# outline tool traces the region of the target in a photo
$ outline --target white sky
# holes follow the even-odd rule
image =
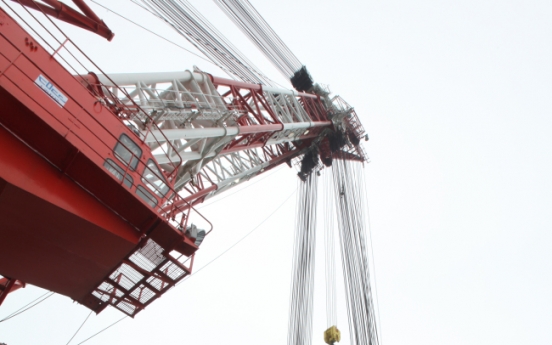
[[[552,1],[264,1],[250,0],[320,83],[325,83],[354,106],[371,138],[365,147],[372,161],[366,167],[381,326],[384,345],[501,344],[552,344],[552,304],[551,289],[552,255],[551,214],[546,211],[552,204],[550,177],[552,173],[551,153]],[[148,307],[133,320],[128,318],[85,344],[282,344],[286,343],[295,201],[293,195],[273,217],[231,251]],[[163,42],[93,4],[91,5],[117,35],[111,44],[78,29],[69,29],[70,35],[107,72],[167,71],[191,69],[194,64],[211,73],[224,76],[203,60]],[[202,209],[216,227],[196,256],[196,269],[205,265],[271,214],[296,188],[295,170],[283,167],[241,187],[246,189]],[[90,311],[58,294],[16,318],[0,324],[0,341],[9,344],[65,345]],[[274,79],[283,80],[211,2],[193,1],[254,63]],[[183,45],[188,44],[158,21],[126,1],[98,1]],[[314,341],[321,344],[325,323],[322,255],[318,257]],[[91,317],[71,344],[76,344],[123,316],[111,307],[100,315]],[[45,292],[29,286],[9,296],[0,310],[0,319]],[[346,321],[341,313],[339,327],[346,333]],[[343,295],[337,300],[344,309]]]

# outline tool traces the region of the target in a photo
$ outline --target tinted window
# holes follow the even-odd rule
[[[123,180],[122,179],[125,174],[125,171],[112,160],[111,159],[107,159],[104,163],[104,167],[111,173],[119,180]],[[133,180],[132,177],[127,174],[124,179],[124,184],[130,188],[133,184]]]
[[[138,186],[136,190],[136,194],[143,200],[147,203],[152,207],[155,207],[157,204],[157,199],[143,187],[142,186]]]
[[[160,197],[162,197],[168,192],[169,188],[163,175],[153,160],[149,159],[143,175],[143,181],[150,190]]]
[[[121,161],[127,165],[133,170],[135,169],[142,154],[142,151],[139,146],[126,135],[123,133],[119,139],[119,143],[115,147],[114,152],[116,157]]]

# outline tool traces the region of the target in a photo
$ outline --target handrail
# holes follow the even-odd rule
[[[84,64],[68,49],[68,42],[94,67],[108,78],[116,88],[128,97],[129,96],[125,89],[120,87],[116,84],[104,73],[102,69],[87,56],[65,33],[44,11],[41,11],[48,21],[63,35],[64,41],[62,42],[32,14],[27,7],[23,6],[20,0],[14,0],[22,6],[22,7],[60,46],[54,50],[54,47],[44,38],[28,23],[4,0],[1,1],[30,28],[34,31],[36,35],[54,51],[51,55],[53,59],[56,55],[75,72],[75,79],[80,74],[75,67],[70,64],[67,60],[60,56],[60,51],[64,50],[85,70],[90,73]],[[122,121],[120,115],[123,109],[127,110],[129,114],[135,114],[142,113],[148,120],[148,124],[160,130],[169,147],[170,145],[178,158],[178,165],[171,161],[173,169],[167,177],[171,180],[178,171],[178,167],[182,164],[183,159],[173,145],[167,139],[162,132],[154,122],[152,118],[137,104],[131,99],[129,99],[135,109],[131,109],[131,107],[120,102],[117,97],[113,97],[113,101],[120,108],[115,115]],[[78,81],[85,81],[89,86],[89,91],[93,93],[93,84],[84,78],[82,78]],[[163,148],[160,142],[156,139],[164,154],[168,157],[168,153]],[[117,108],[115,106],[109,110],[113,110]]]
[[[62,50],[67,52],[74,59],[75,59],[80,67],[86,69],[82,61],[77,58],[68,48],[70,44],[92,64],[96,68],[100,71],[102,70],[54,23],[46,14],[47,19],[58,29],[65,39],[64,42],[60,42],[57,37],[37,19],[28,9],[23,6],[23,8],[45,31],[52,38],[61,45],[59,49],[55,49],[45,38],[4,0],[1,0],[4,5],[23,22],[25,26],[35,33],[41,43],[51,49],[51,54],[56,51],[55,60],[61,59],[60,63],[67,71],[67,66],[78,74],[78,68],[70,63],[60,54]],[[189,203],[189,207],[184,207],[178,206],[173,208],[173,211],[168,213],[163,211],[163,207],[168,204],[172,204],[177,201],[182,204],[183,197],[178,194],[169,184],[169,190],[157,205],[153,208],[159,216],[168,221],[174,226],[173,221],[181,214],[181,224],[184,219],[187,222],[194,211],[209,224],[212,231],[213,225],[208,220]],[[112,102],[112,107],[119,107],[119,114],[126,116],[130,116],[140,114],[148,119],[148,127],[159,130],[165,139],[167,144],[173,148],[173,158],[179,157],[178,164],[173,164],[174,168],[169,176],[169,179],[173,178],[176,173],[183,160],[178,151],[170,142],[159,127],[154,122],[152,118],[135,102],[131,98],[132,105],[126,105],[119,101],[117,97],[113,97]],[[142,158],[137,156],[113,133],[106,128],[105,125],[96,119],[96,122],[109,133],[116,142],[121,144],[131,153],[132,157],[138,159],[138,164],[134,170],[137,171],[147,168],[147,162]],[[107,159],[96,148],[85,142],[84,142],[96,156],[103,160]],[[131,176],[128,165],[126,166],[122,177],[119,184],[125,184],[125,176]],[[101,139],[102,144],[112,150],[115,148]],[[128,93],[124,89],[117,87],[124,94],[129,97]],[[164,181],[163,176],[159,176],[153,171],[150,172],[159,178]],[[166,156],[168,156],[167,152],[162,148],[162,144],[156,139]],[[170,200],[166,197],[172,194],[176,195]],[[133,186],[139,184],[138,180],[134,182]],[[117,115],[122,122],[125,119]],[[66,128],[71,132],[77,136],[70,128]],[[112,110],[107,103],[106,108]],[[89,89],[92,95],[97,96]],[[140,139],[144,142],[145,136]],[[93,133],[98,139],[100,138]],[[113,178],[118,179],[114,175]]]

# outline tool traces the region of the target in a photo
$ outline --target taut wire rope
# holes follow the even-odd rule
[[[236,242],[228,248],[206,264],[194,272],[194,274],[189,276],[190,278],[185,279],[179,282],[177,286],[185,281],[188,281],[191,277],[196,276],[198,272],[199,272],[221,257],[250,235],[255,231],[260,228],[262,224],[263,224],[275,214],[278,210],[284,206],[287,202],[296,192],[295,189],[275,210],[266,217],[250,231]],[[105,331],[129,316],[126,315],[121,318],[89,337],[76,345],[80,345],[84,343]]]

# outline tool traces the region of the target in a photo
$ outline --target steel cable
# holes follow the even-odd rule
[[[324,176],[324,190],[323,188],[325,206],[324,211],[325,249],[326,296],[327,327],[337,326],[337,320],[336,281],[335,257],[334,218],[335,209],[334,202],[333,183],[331,171],[325,171]]]
[[[70,343],[82,328],[86,322],[93,312],[92,310],[91,310],[85,319],[77,330],[69,340],[66,345],[69,345]]]
[[[288,330],[288,345],[310,345],[312,338],[313,302],[314,288],[316,217],[317,181],[317,173],[311,173],[306,178],[304,182],[298,179],[299,187],[299,193],[297,199],[296,222],[293,260],[292,275],[292,283],[290,297],[290,314]]]
[[[247,82],[268,85],[272,86],[270,80],[265,76],[234,46],[205,18],[190,4],[185,0],[133,0],[133,2],[167,23],[199,50],[208,58],[216,64],[220,66],[223,70],[236,76],[240,79]]]
[[[346,160],[341,157],[333,160],[332,171],[337,202],[338,224],[340,236],[340,243],[345,285],[350,337],[351,344],[362,345],[366,344],[377,345],[379,342],[370,281],[367,243],[364,226],[365,222],[363,203],[364,195],[363,181],[364,177],[361,170],[361,163]]]
[[[202,270],[221,257],[237,245],[254,232],[263,224],[275,214],[280,208],[284,206],[287,202],[297,191],[294,191],[271,213],[249,232],[228,248],[206,264],[194,272],[194,274],[189,276],[190,278],[196,276],[198,272]],[[79,343],[76,345],[80,345],[84,343],[105,331],[118,323],[124,319],[128,318],[128,315],[126,315],[111,324]],[[187,278],[177,283],[176,287],[177,286],[184,282],[190,280]]]
[[[53,292],[47,292],[19,309],[1,320],[0,319],[0,323],[8,320],[16,316],[21,314],[26,311],[32,308],[41,303],[50,297],[55,293]],[[38,302],[34,303],[34,302],[38,300],[40,300]]]
[[[291,78],[295,72],[301,69],[302,65],[298,58],[292,52],[271,27],[251,4],[246,0],[213,0],[235,23],[244,33],[287,78]]]

